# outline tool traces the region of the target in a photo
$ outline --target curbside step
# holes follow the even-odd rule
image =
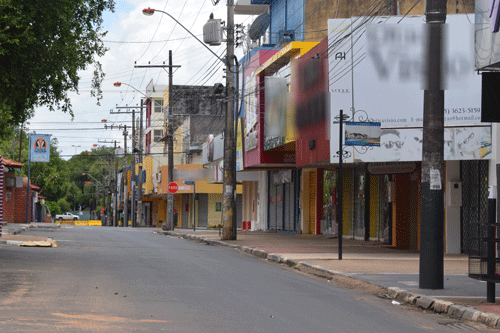
[[[426,296],[422,296],[416,299],[416,304],[417,306],[423,308],[421,309],[426,309],[426,310],[430,308],[434,302],[434,299]]]
[[[466,310],[466,308],[462,306],[453,304],[449,307],[448,312],[449,315],[456,318],[462,318],[463,315]]]
[[[432,308],[436,313],[447,313],[449,308],[454,304],[451,302],[440,300],[438,299],[434,301]]]

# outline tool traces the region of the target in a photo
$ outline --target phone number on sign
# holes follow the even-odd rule
[[[479,113],[481,112],[481,108],[452,108],[450,109],[446,108],[444,109],[444,113],[445,115],[456,114],[470,114]]]

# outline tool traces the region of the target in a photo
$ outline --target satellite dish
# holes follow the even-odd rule
[[[270,22],[270,16],[267,12],[258,16],[251,25],[249,29],[248,34],[251,40],[256,40],[263,36],[265,32],[269,26]]]

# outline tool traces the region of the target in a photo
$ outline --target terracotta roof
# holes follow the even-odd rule
[[[34,190],[40,190],[40,187],[33,185],[32,184],[30,188]]]
[[[5,157],[2,157],[4,166],[18,168],[20,168],[24,166],[24,164],[20,162],[14,161]]]

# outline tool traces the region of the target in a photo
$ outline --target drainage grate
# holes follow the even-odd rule
[[[447,327],[448,328],[456,330],[471,331],[478,331],[480,330],[476,328],[459,321],[454,321],[456,322],[449,322],[439,323],[442,325]]]

